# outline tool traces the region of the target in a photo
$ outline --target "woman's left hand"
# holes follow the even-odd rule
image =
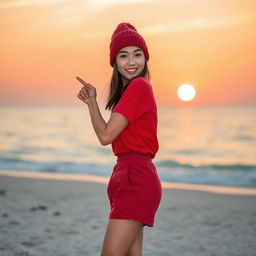
[[[78,98],[87,104],[88,104],[90,100],[95,99],[97,97],[96,88],[90,84],[88,83],[87,83],[79,77],[76,77],[76,78],[83,86],[80,90],[77,96],[78,96]]]

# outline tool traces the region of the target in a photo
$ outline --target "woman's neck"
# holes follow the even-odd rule
[[[122,77],[123,89],[129,82],[130,81],[126,78]]]

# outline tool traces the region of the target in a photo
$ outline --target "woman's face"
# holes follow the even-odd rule
[[[125,80],[129,80],[136,76],[140,74],[144,68],[145,64],[145,57],[144,52],[139,48],[134,46],[130,46],[128,47],[122,48],[118,53],[116,57],[116,61],[118,70],[124,79]]]

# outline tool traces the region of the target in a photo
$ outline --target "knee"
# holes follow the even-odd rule
[[[132,251],[134,252],[129,252],[125,254],[122,254],[114,252],[101,252],[100,256],[142,256],[142,253],[140,252],[136,252]]]
[[[101,256],[142,256],[142,251],[140,250],[132,250],[128,251],[129,252],[123,254],[119,252],[115,251],[102,251],[100,255]]]
[[[142,256],[142,252],[140,251],[132,251],[128,252],[125,256]]]
[[[110,250],[105,251],[107,250],[104,250],[103,252],[102,250],[100,256],[128,256],[128,254],[123,254],[119,252]]]

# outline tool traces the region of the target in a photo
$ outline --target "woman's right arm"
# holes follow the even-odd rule
[[[95,98],[90,101],[89,100],[88,106],[92,124],[96,134],[99,140],[102,145],[107,145],[112,143],[128,124],[129,123],[128,119],[121,114],[117,113],[112,113],[108,122],[106,123],[101,114],[97,103],[96,98]]]
[[[98,105],[96,98],[97,94],[96,93],[96,88],[82,80],[81,78],[77,77],[78,80],[82,83],[83,87],[78,94],[77,97],[88,105],[91,121],[95,132],[99,140],[102,145],[107,145],[112,143],[116,138],[124,129],[129,123],[129,120],[123,115],[119,113],[112,113],[108,122],[106,123],[102,116],[100,111]]]

